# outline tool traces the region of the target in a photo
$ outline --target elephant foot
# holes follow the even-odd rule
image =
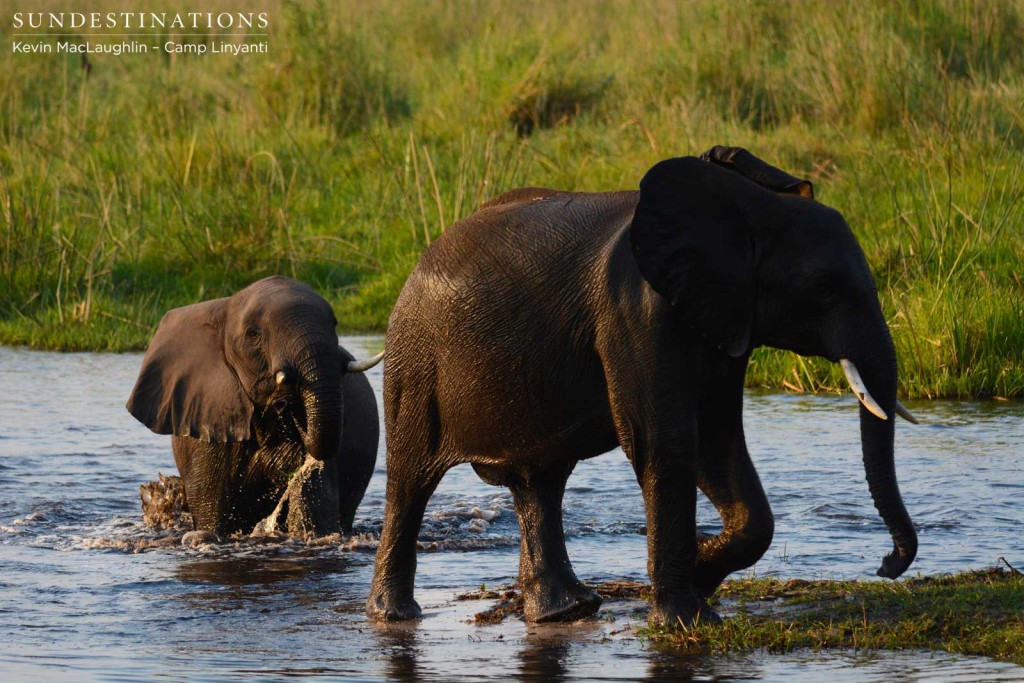
[[[597,612],[603,600],[596,592],[574,578],[573,580],[557,584],[537,585],[533,590],[523,589],[525,618],[528,622],[539,623],[565,622],[574,621],[590,616]]]
[[[194,530],[186,533],[181,537],[181,546],[194,548],[200,545],[210,543],[220,543],[221,539],[216,533],[208,530]]]
[[[702,599],[692,597],[688,599],[662,600],[655,600],[647,620],[652,626],[675,627],[689,628],[701,624],[721,625],[723,618]]]
[[[422,616],[422,610],[414,599],[400,600],[391,595],[383,594],[371,594],[368,600],[366,610],[367,616],[374,621],[383,622],[391,622],[417,619]]]

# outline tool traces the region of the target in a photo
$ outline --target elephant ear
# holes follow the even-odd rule
[[[742,148],[736,147],[715,146],[701,155],[701,159],[731,170],[766,188],[779,193],[796,195],[808,199],[814,200],[813,184],[809,180],[797,178],[769,164]]]
[[[228,443],[250,439],[253,407],[232,369],[225,360],[221,339],[221,333],[228,299],[218,299],[171,310],[163,318],[146,352],[135,386],[126,406],[132,415],[156,433],[191,437],[213,443]]]
[[[683,323],[715,342],[731,356],[738,357],[749,351],[754,312],[755,291],[749,203],[771,195],[735,174],[692,156],[661,161],[647,173],[640,183],[640,196],[630,229],[630,238],[634,257],[644,279],[681,313]]]

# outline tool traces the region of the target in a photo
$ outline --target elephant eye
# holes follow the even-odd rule
[[[259,327],[254,324],[249,324],[245,330],[245,337],[247,342],[252,345],[259,345],[261,334]]]

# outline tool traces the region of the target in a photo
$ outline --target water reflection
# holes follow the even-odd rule
[[[654,652],[650,659],[645,680],[658,683],[667,683],[671,681],[727,681],[760,680],[763,676],[762,668],[755,662],[742,658],[717,658],[704,655],[681,654],[668,648],[663,648]]]
[[[627,601],[610,601],[608,613],[599,618],[566,625],[528,625],[514,618],[499,624],[474,625],[470,616],[490,606],[491,602],[453,603],[449,600],[444,605],[424,604],[426,618],[418,623],[372,625],[368,632],[373,634],[372,648],[388,680],[407,681],[446,681],[467,677],[472,680],[574,681],[701,681],[752,680],[771,675],[771,659],[764,661],[756,658],[710,656],[706,654],[683,654],[669,647],[644,647],[636,634],[636,627],[644,623],[642,603]]]
[[[417,642],[417,631],[415,627],[391,627],[377,630],[377,634],[381,655],[385,661],[384,673],[388,679],[402,683],[416,683],[424,679],[418,663],[421,652]]]
[[[214,584],[233,587],[267,587],[282,582],[316,582],[329,575],[343,575],[351,569],[354,560],[344,555],[339,554],[327,557],[321,555],[310,557],[297,556],[288,558],[229,556],[212,559],[185,560],[173,568],[172,575],[182,583]]]
[[[572,679],[568,672],[567,661],[574,643],[569,638],[549,635],[541,636],[534,634],[528,634],[518,654],[519,664],[519,680],[567,681]]]

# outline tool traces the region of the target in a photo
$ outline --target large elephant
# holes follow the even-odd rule
[[[148,348],[126,409],[157,434],[172,434],[173,453],[197,531],[221,534],[252,530],[258,522],[269,515],[288,487],[290,496],[289,531],[318,534],[348,532],[375,465],[379,433],[378,411],[373,391],[363,372],[379,362],[384,354],[359,362],[338,344],[335,317],[329,304],[307,285],[277,275],[255,282],[232,296],[174,309],[166,313]],[[307,456],[325,463],[319,468],[302,467],[313,473],[289,489],[289,476],[299,470]]]
[[[413,596],[417,534],[428,499],[447,468],[469,461],[485,481],[510,487],[521,530],[520,582],[528,621],[566,620],[594,613],[601,599],[574,576],[564,544],[561,504],[566,481],[576,462],[621,446],[634,468],[646,505],[650,580],[653,588],[652,621],[669,624],[719,620],[706,601],[727,574],[753,564],[767,551],[774,532],[772,513],[746,447],[741,417],[745,370],[753,348],[766,345],[841,362],[863,405],[860,415],[864,462],[871,495],[895,542],[878,574],[898,578],[916,556],[917,538],[898,489],[893,463],[894,413],[898,410],[896,355],[865,257],[841,214],[809,198],[811,187],[737,148],[715,148],[705,160],[689,157],[662,161],[645,174],[638,192],[573,193],[530,187],[505,193],[450,229],[425,252],[406,283],[390,319],[384,385],[388,456],[385,516],[367,613],[375,619],[400,620],[421,614]],[[720,511],[724,529],[716,536],[697,535],[694,521],[698,486]]]

